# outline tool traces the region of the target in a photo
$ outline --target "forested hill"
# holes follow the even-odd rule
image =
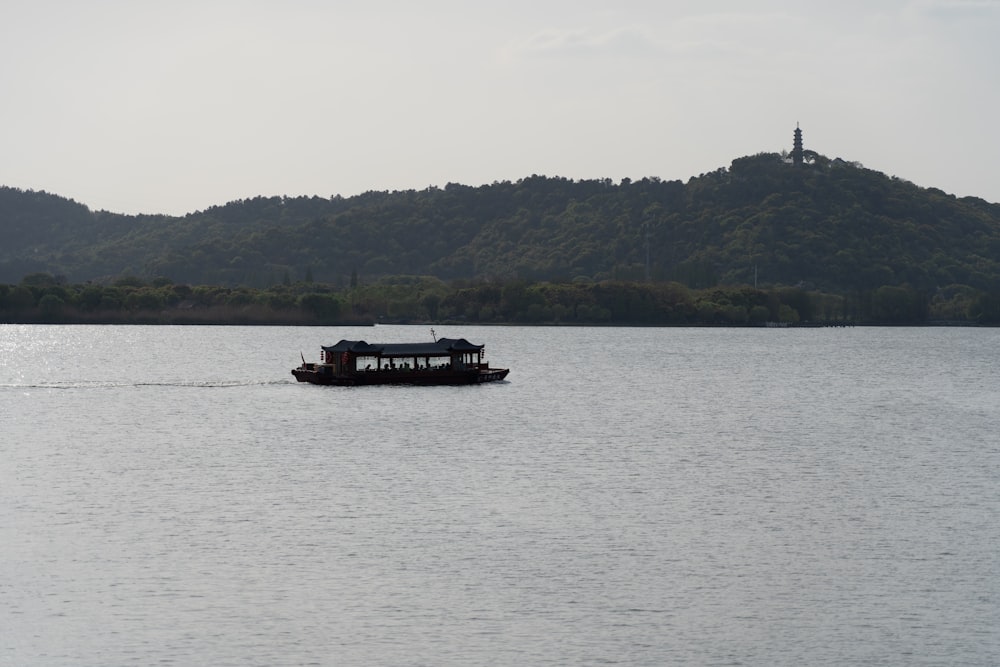
[[[83,205],[48,193],[0,188],[0,282],[14,283],[29,273],[46,272],[75,282],[109,280],[125,275],[168,278],[175,283],[264,286],[303,279],[339,284],[389,275],[430,275],[446,280],[635,280],[676,281],[692,287],[737,284],[802,285],[829,292],[847,292],[903,284],[923,291],[956,284],[994,292],[1000,289],[1000,205],[973,198],[958,198],[846,162],[818,157],[812,164],[793,166],[774,153],[734,159],[731,166],[681,182],[644,179],[639,181],[571,180],[539,176],[475,187],[453,184],[419,191],[371,192],[352,197],[260,197],[230,203],[180,217],[93,212]]]

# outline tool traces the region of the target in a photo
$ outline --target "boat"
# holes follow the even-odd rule
[[[491,368],[483,358],[485,346],[473,344],[463,338],[455,339],[434,337],[432,342],[370,344],[365,341],[341,340],[333,346],[321,346],[321,361],[317,363],[306,362],[302,354],[302,364],[291,371],[297,381],[321,385],[347,386],[400,384],[415,385],[462,385],[501,381],[507,377],[509,368]]]

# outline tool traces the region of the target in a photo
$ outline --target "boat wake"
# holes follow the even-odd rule
[[[138,381],[131,382],[111,381],[83,381],[50,382],[21,384],[0,384],[0,388],[23,389],[108,389],[150,387],[208,388],[234,388],[256,386],[283,385],[293,385],[297,383],[293,380],[256,380],[234,381],[153,381],[146,382]]]

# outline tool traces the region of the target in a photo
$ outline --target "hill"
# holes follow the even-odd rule
[[[680,182],[649,178],[638,181],[572,180],[539,176],[475,187],[454,184],[419,191],[371,192],[352,197],[262,197],[232,202],[180,217],[156,215],[127,216],[97,210],[51,194],[0,187],[0,282],[15,283],[27,274],[45,272],[76,282],[110,282],[122,276],[165,277],[176,283],[263,287],[305,279],[340,285],[392,275],[427,275],[447,281],[674,281],[693,288],[740,284],[803,286],[835,294],[902,285],[925,292],[957,284],[987,291],[1000,291],[1000,206],[976,198],[957,198],[844,161],[817,156],[811,164],[792,166],[775,153],[736,158],[730,166]]]

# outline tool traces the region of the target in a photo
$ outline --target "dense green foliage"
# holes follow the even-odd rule
[[[995,321],[1000,288],[1000,206],[970,197],[961,199],[848,163],[816,156],[812,164],[795,167],[774,153],[735,159],[729,168],[681,181],[576,181],[538,176],[477,187],[452,184],[420,191],[371,192],[353,197],[263,197],[233,202],[181,217],[154,215],[128,216],[98,211],[50,194],[0,187],[0,283],[0,311],[9,319],[96,321],[106,318],[183,321],[312,322],[387,319],[546,322],[726,323],[836,319],[888,322]]]
[[[238,201],[181,217],[121,215],[87,210],[85,206],[52,195],[0,187],[0,281],[15,283],[31,272],[47,272],[70,280],[108,283],[121,276],[165,277],[174,282],[264,288],[308,278],[343,287],[359,277],[368,283],[389,275],[432,275],[444,280],[512,281],[675,281],[694,289],[731,284],[794,285],[842,294],[888,286],[930,291],[956,284],[994,292],[1000,285],[1000,206],[972,198],[960,199],[845,162],[819,157],[814,164],[796,168],[771,153],[736,159],[731,166],[681,182],[610,180],[573,181],[539,176],[478,187],[450,184],[421,191],[371,192],[350,198],[274,197]]]
[[[915,324],[932,322],[1000,324],[1000,299],[969,288],[955,288],[929,296],[913,288],[883,287],[873,291],[841,296],[787,287],[760,290],[748,286],[691,290],[678,283],[644,283],[616,281],[563,283],[511,281],[448,284],[434,277],[397,277],[383,279],[373,284],[339,288],[324,284],[300,282],[263,289],[176,285],[162,278],[148,282],[135,278],[122,278],[109,285],[62,283],[49,274],[31,274],[17,285],[0,285],[0,322],[81,323],[142,323],[341,324],[438,321],[478,323],[683,325],[740,325],[835,323]]]

